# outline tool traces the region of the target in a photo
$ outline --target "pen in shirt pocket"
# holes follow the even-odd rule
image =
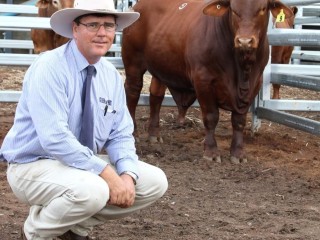
[[[104,110],[104,115],[105,117],[108,110],[108,104],[106,104]]]
[[[104,110],[104,116],[106,116],[106,114],[108,111],[109,106],[110,105],[106,104]],[[112,111],[110,112],[114,114],[116,113],[116,110],[114,110]]]

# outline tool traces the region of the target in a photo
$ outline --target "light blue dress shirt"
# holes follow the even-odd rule
[[[133,122],[127,108],[124,87],[122,78],[114,66],[103,57],[95,64],[96,72],[92,79],[91,96],[91,102],[93,106],[94,132],[94,147],[93,151],[79,143],[79,139],[82,120],[82,111],[81,100],[83,85],[86,74],[86,68],[89,64],[79,51],[74,40],[70,40],[67,44],[53,50],[41,54],[28,69],[24,77],[22,94],[17,107],[14,123],[5,138],[0,150],[0,159],[4,159],[10,163],[26,163],[45,158],[56,159],[67,165],[100,174],[108,163],[96,156],[104,149],[108,154],[111,161],[116,167],[118,174],[128,170],[139,176],[137,165],[138,159],[132,134],[133,130]]]

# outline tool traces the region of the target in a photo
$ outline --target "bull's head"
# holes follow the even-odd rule
[[[74,3],[74,0],[38,0],[36,4],[37,7],[40,8],[50,8],[52,13],[58,10],[65,8],[72,8]]]
[[[43,17],[51,17],[52,14],[61,9],[66,8],[73,8],[74,0],[37,0],[39,1],[35,4],[38,8],[38,16]]]
[[[271,11],[272,15],[276,17],[283,12],[285,18],[290,18],[293,14],[290,8],[289,8],[279,1],[275,0],[214,0],[207,4],[203,9],[203,13],[210,16],[220,17],[228,12],[229,14],[231,28],[234,34],[234,47],[246,51],[257,49],[259,45],[259,40],[266,37],[267,28],[269,21],[269,11]]]

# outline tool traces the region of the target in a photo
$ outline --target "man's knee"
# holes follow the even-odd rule
[[[77,186],[73,189],[65,193],[68,198],[70,199],[81,208],[84,214],[88,214],[90,215],[95,213],[101,210],[106,204],[109,198],[109,189],[107,184],[102,178],[98,177],[94,181],[86,179],[82,182],[79,182]]]
[[[156,179],[155,178],[156,184],[158,187],[158,191],[157,195],[158,198],[162,197],[167,190],[168,188],[168,181],[166,176],[164,172],[160,169],[159,168],[159,172]]]
[[[141,189],[137,189],[137,194],[143,196],[148,199],[150,198],[151,201],[154,201],[158,199],[164,195],[168,188],[168,181],[166,176],[164,172],[159,168],[154,167],[151,172],[153,173],[149,172],[141,177],[141,181],[143,181]]]

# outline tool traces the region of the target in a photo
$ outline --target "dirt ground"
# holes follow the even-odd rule
[[[320,139],[316,136],[263,120],[261,128],[255,135],[251,133],[250,114],[245,135],[245,147],[249,158],[247,164],[233,165],[228,161],[229,149],[232,131],[229,112],[221,111],[221,119],[216,131],[218,144],[222,154],[222,164],[214,163],[208,168],[202,159],[204,131],[199,108],[192,108],[188,111],[186,126],[178,127],[175,121],[177,113],[175,108],[163,107],[161,113],[162,136],[165,142],[160,145],[150,145],[145,141],[148,121],[148,107],[138,107],[138,122],[142,139],[137,145],[137,151],[142,160],[158,166],[166,172],[169,182],[169,188],[164,197],[150,207],[121,220],[112,221],[95,229],[91,235],[94,239],[107,240],[160,240],[210,240],[242,239],[263,240],[287,240],[291,239],[308,240],[320,239]],[[21,226],[27,216],[28,206],[19,202],[12,193],[6,181],[6,165],[0,162],[0,240],[19,239]],[[0,67],[0,89],[20,90],[24,69]],[[16,104],[0,103],[0,145],[7,131],[11,127]],[[319,99],[319,93],[282,87],[282,98],[301,99]],[[313,112],[300,114],[320,122],[320,112]]]

